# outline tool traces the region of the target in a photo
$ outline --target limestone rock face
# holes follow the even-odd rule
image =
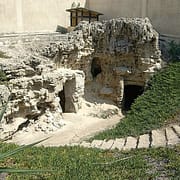
[[[1,105],[6,103],[11,93],[7,110],[0,125],[0,138],[8,138],[18,131],[23,130],[28,131],[28,127],[32,127],[37,131],[42,131],[47,133],[56,130],[62,126],[62,112],[77,112],[81,107],[81,102],[84,92],[84,83],[88,84],[95,83],[95,92],[97,95],[115,102],[121,107],[125,92],[126,86],[130,85],[134,85],[143,87],[154,73],[161,68],[161,63],[160,53],[158,45],[158,34],[153,28],[148,18],[120,18],[102,22],[91,22],[93,23],[81,22],[72,32],[68,34],[64,41],[60,40],[46,45],[35,43],[21,46],[19,43],[14,48],[0,47],[0,51],[7,51],[8,59],[1,59],[0,66],[7,76],[8,80],[8,88],[4,86],[0,86]]]
[[[5,139],[10,137],[18,131],[29,131],[29,128],[46,133],[52,132],[57,130],[64,125],[62,114],[64,112],[77,112],[81,107],[81,101],[84,94],[84,79],[85,77],[83,72],[79,70],[74,70],[61,68],[57,68],[51,59],[46,58],[40,55],[41,48],[39,46],[38,51],[21,47],[19,50],[15,48],[10,50],[10,54],[9,59],[1,59],[0,64],[2,70],[6,75],[8,79],[8,86],[4,85],[0,85],[0,107],[8,101],[7,109],[0,124],[0,139]],[[9,48],[5,48],[1,50],[7,50],[8,55]],[[12,51],[17,51],[13,53]]]
[[[162,62],[160,57],[161,55],[158,44],[158,33],[153,28],[148,18],[121,18],[117,19],[113,19],[108,21],[87,23],[88,22],[81,22],[75,29],[75,30],[68,35],[68,41],[58,44],[59,51],[54,58],[55,63],[60,67],[63,67],[83,70],[86,76],[86,82],[90,82],[93,78],[104,87],[101,91],[103,95],[107,94],[108,98],[117,102],[117,104],[121,104],[123,91],[124,91],[124,86],[131,85],[145,86],[148,80],[157,70],[161,68]],[[113,93],[104,93],[104,88],[109,89],[115,89],[110,91]]]
[[[1,107],[7,102],[10,95],[10,91],[9,91],[8,87],[7,87],[4,85],[0,85],[0,107]]]
[[[2,133],[1,138],[4,136],[7,137],[19,130],[22,130],[25,124],[29,124],[33,125],[36,131],[43,131],[47,133],[55,130],[62,126],[62,112],[77,112],[81,105],[81,99],[84,92],[84,75],[82,71],[64,70],[66,69],[58,69],[58,70],[44,74],[31,77],[24,77],[13,79],[9,81],[9,86],[11,90],[11,98],[8,104],[8,107],[4,117],[6,123],[2,124],[1,129]],[[2,96],[4,96],[4,100],[7,100],[7,96],[3,92],[5,91],[0,91]],[[10,92],[7,94],[10,95]]]

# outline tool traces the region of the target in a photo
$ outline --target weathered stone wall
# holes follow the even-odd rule
[[[61,126],[62,112],[77,112],[81,107],[81,103],[84,93],[84,79],[90,89],[92,84],[96,86],[95,91],[96,95],[112,100],[121,108],[125,92],[125,86],[130,85],[135,85],[144,87],[149,79],[161,66],[161,62],[160,53],[158,45],[158,34],[153,28],[148,18],[133,18],[120,18],[102,22],[95,22],[91,23],[83,22],[78,25],[75,30],[67,35],[67,40],[51,43],[46,43],[35,41],[27,43],[23,41],[17,44],[5,44],[5,46],[0,46],[0,51],[6,52],[7,58],[1,59],[0,66],[7,76],[10,91],[6,92],[11,95],[7,111],[4,117],[3,121],[0,125],[0,136],[5,138],[22,129],[28,130],[29,126],[34,127],[35,131],[42,131],[47,133],[57,129]],[[0,90],[1,99],[2,103],[6,102],[9,95],[2,93],[6,87],[2,86]]]
[[[6,112],[0,124],[0,139],[10,138],[15,133],[21,130],[28,131],[28,128],[34,129],[34,131],[40,131],[47,133],[57,130],[64,124],[62,113],[65,112],[77,112],[81,107],[82,98],[84,94],[84,73],[78,70],[62,69],[56,68],[51,60],[41,56],[40,54],[42,46],[41,42],[38,46],[37,41],[34,45],[22,42],[18,44],[11,44],[0,47],[0,51],[6,52],[8,56],[5,58],[1,58],[0,65],[1,69],[6,75],[8,79],[8,86],[2,85],[0,87],[0,109],[8,100],[8,104]]]
[[[104,86],[102,90],[99,90],[99,94],[106,95],[116,102],[120,105],[122,100],[124,85],[137,85],[144,86],[150,77],[150,76],[154,74],[157,69],[161,68],[161,61],[158,43],[158,33],[153,28],[148,18],[143,19],[139,18],[121,18],[103,22],[94,22],[90,24],[83,22],[76,27],[75,31],[69,34],[68,41],[65,43],[61,43],[57,45],[59,50],[58,54],[54,57],[55,63],[60,67],[84,70],[86,77],[86,82],[92,81],[93,79]],[[43,54],[48,56],[48,53]],[[95,74],[92,74],[94,70]],[[95,64],[93,68],[93,63]]]

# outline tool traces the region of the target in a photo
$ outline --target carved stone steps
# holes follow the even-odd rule
[[[180,139],[177,135],[173,130],[172,128],[166,128],[166,133],[167,141],[167,145],[173,145],[179,143],[180,143]]]
[[[178,125],[173,125],[170,127],[166,127],[168,128],[162,129],[152,130],[149,134],[145,134],[141,135],[138,137],[137,138],[130,136],[126,138],[121,138],[106,140],[93,140],[90,144],[90,142],[83,141],[82,143],[78,144],[73,144],[70,146],[78,145],[82,147],[91,148],[96,148],[104,150],[112,150],[117,149],[121,151],[122,150],[127,150],[144,148],[157,147],[164,147],[172,145],[175,145],[180,143],[180,126]]]

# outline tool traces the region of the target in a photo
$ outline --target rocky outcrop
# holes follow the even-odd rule
[[[62,113],[65,112],[77,112],[80,107],[81,109],[81,100],[84,93],[84,73],[78,70],[62,69],[57,68],[51,60],[51,58],[46,58],[40,55],[41,51],[45,46],[35,42],[35,44],[17,44],[15,45],[11,44],[11,47],[4,46],[0,47],[0,51],[5,52],[9,58],[0,58],[0,66],[2,71],[6,74],[8,81],[8,88],[4,85],[0,87],[0,105],[5,104],[8,100],[8,106],[5,114],[0,124],[0,139],[4,139],[9,138],[19,131],[28,131],[34,129],[34,131],[41,131],[45,133],[49,133],[57,130],[63,126],[64,124]],[[53,44],[48,43],[52,46]],[[11,94],[11,98],[9,98]]]
[[[103,88],[99,90],[100,95],[105,96],[118,103],[117,104],[121,107],[124,91],[124,87],[127,85],[136,85],[144,87],[148,80],[157,70],[161,68],[161,55],[158,44],[158,33],[153,28],[148,18],[143,19],[141,18],[121,18],[117,19],[113,19],[109,21],[99,22],[93,22],[89,24],[86,22],[81,22],[75,29],[75,30],[68,35],[68,41],[59,44],[54,48],[49,49],[44,55],[52,57],[52,54],[54,54],[54,61],[58,67],[63,67],[83,70],[86,76],[86,82],[92,81],[93,79],[102,84]],[[108,89],[108,93],[104,93],[104,89]],[[58,53],[53,53],[58,49],[59,49]]]
[[[6,74],[8,80],[7,85],[0,85],[0,107],[8,102],[7,109],[0,124],[0,139],[10,138],[14,134],[19,131],[28,131],[29,128],[46,133],[52,132],[57,130],[64,125],[62,113],[65,112],[77,112],[81,107],[81,101],[84,94],[84,73],[81,71],[61,68],[57,68],[51,60],[40,55],[41,49],[38,44],[32,45],[22,44],[18,44],[9,48],[5,46],[0,48],[1,51],[6,52],[9,58],[1,58],[0,63],[1,70]]]
[[[91,22],[93,23],[81,22],[75,29],[75,30],[67,35],[67,41],[52,42],[47,45],[38,44],[36,40],[33,44],[22,44],[13,45],[15,48],[4,48],[7,52],[9,59],[1,59],[0,64],[1,68],[5,73],[9,81],[9,89],[3,90],[4,86],[0,86],[1,103],[6,102],[10,93],[11,97],[8,103],[8,108],[0,127],[0,135],[2,139],[10,136],[20,130],[24,130],[28,131],[29,126],[33,127],[36,131],[42,131],[47,133],[55,130],[62,126],[62,112],[77,112],[80,107],[84,92],[84,78],[87,86],[91,87],[88,83],[97,83],[96,90],[96,95],[112,100],[121,108],[125,98],[126,86],[139,86],[143,88],[149,79],[157,70],[161,68],[161,62],[160,53],[158,45],[158,34],[153,28],[148,18],[120,18],[102,22]],[[7,94],[2,93],[7,90]]]
[[[27,130],[27,126],[34,126],[36,131],[43,131],[47,133],[56,130],[62,126],[62,112],[77,112],[80,107],[81,109],[81,99],[84,92],[84,75],[82,71],[75,70],[77,71],[62,69],[58,69],[58,70],[44,74],[31,77],[24,77],[13,79],[9,81],[9,87],[12,91],[7,94],[12,94],[9,102],[7,110],[4,116],[4,123],[1,124],[1,137],[8,137],[14,133],[20,130],[25,129]],[[5,100],[7,96],[4,95],[3,91],[0,91]],[[8,92],[8,89],[5,90]]]

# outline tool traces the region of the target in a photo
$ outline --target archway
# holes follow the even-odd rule
[[[126,111],[127,111],[131,109],[131,105],[133,104],[135,100],[138,96],[142,95],[143,91],[144,91],[144,87],[143,86],[133,85],[126,85],[124,86],[124,90],[123,105],[123,110]]]

